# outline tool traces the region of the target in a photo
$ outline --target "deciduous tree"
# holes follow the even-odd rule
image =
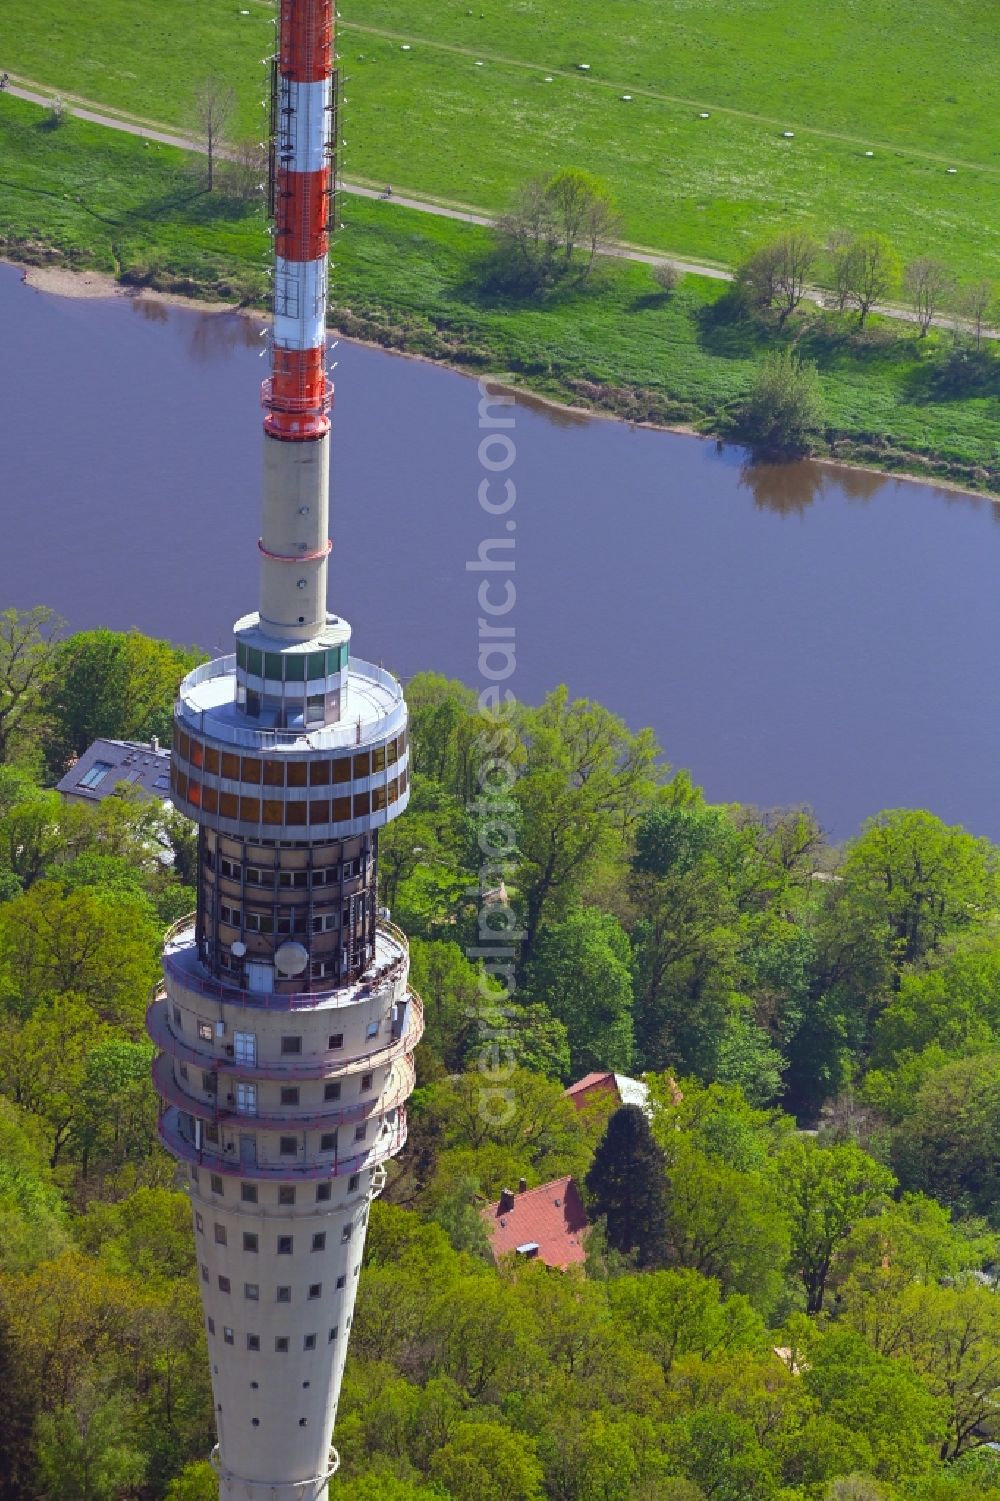
[[[954,289],[954,278],[944,263],[930,256],[921,256],[908,263],[904,270],[903,285],[918,324],[921,338],[926,335],[935,317],[950,297]]]
[[[867,1218],[886,1201],[896,1182],[891,1172],[850,1141],[827,1148],[819,1146],[813,1138],[797,1138],[784,1146],[775,1161],[775,1182],[790,1223],[791,1237],[791,1266],[804,1288],[807,1312],[814,1315],[822,1311],[826,1286],[834,1260],[857,1221]]]
[[[37,737],[40,732],[44,716],[46,692],[52,681],[58,642],[65,625],[51,609],[40,606],[25,612],[10,608],[0,612],[0,764],[9,761],[16,750]]]
[[[212,193],[215,183],[215,171],[225,132],[235,104],[235,96],[232,87],[214,73],[200,81],[195,94],[195,108],[198,127],[205,147],[207,172],[206,185],[208,191]]]
[[[845,275],[848,297],[859,312],[859,326],[863,327],[872,307],[892,294],[899,282],[900,274],[899,259],[891,243],[884,235],[874,232],[866,232],[855,237],[846,250]]]
[[[578,908],[542,931],[524,981],[527,992],[565,1025],[569,1038],[572,1072],[578,1076],[593,1070],[607,1069],[627,1073],[633,1058],[631,954],[627,937],[617,919],[594,908]]]

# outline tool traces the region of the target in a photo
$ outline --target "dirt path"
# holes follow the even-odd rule
[[[133,136],[185,150],[204,153],[204,143],[195,138],[172,131],[161,123],[108,108],[95,101],[51,89],[37,82],[12,76],[7,91],[19,98],[47,108],[58,98],[71,114],[85,121],[124,132]],[[471,207],[446,200],[414,195],[412,190],[392,191],[391,201],[405,208],[483,227],[491,226],[494,216],[478,212]],[[679,270],[716,279],[731,280],[731,273],[719,267],[667,256],[662,252],[621,243],[602,246],[602,253],[614,257],[652,265],[668,261]],[[342,191],[370,199],[381,199],[385,188],[363,179],[343,178],[340,185]]]
[[[59,92],[37,82],[12,75],[6,90],[20,99],[48,108],[58,98],[73,115],[83,120],[158,143],[194,152],[205,152],[204,144],[197,139],[171,131],[160,123],[112,110],[96,102],[74,95]],[[600,246],[601,253],[609,257],[652,266],[666,264],[683,273],[694,274],[717,280],[732,281],[734,273],[720,266],[695,262],[666,252],[622,242],[614,242]],[[416,211],[483,227],[492,225],[493,217],[463,205],[446,200],[415,196],[412,189],[391,193],[391,202]],[[370,199],[381,199],[385,189],[362,179],[344,178],[339,186],[343,192]],[[883,316],[911,323],[918,321],[909,310],[896,306],[878,306],[872,310]],[[819,306],[824,306],[824,293],[816,288],[806,292],[807,299]],[[934,327],[954,328],[956,320],[941,317],[933,319]],[[1000,339],[1000,330],[983,330],[983,338]]]

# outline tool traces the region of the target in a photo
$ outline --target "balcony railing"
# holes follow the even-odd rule
[[[243,1130],[285,1131],[324,1130],[365,1121],[405,1103],[415,1086],[415,1070],[411,1056],[397,1059],[381,1094],[350,1105],[334,1106],[312,1113],[263,1110],[241,1110],[234,1105],[220,1104],[219,1098],[204,1099],[193,1096],[183,1089],[174,1076],[169,1055],[162,1052],[154,1061],[152,1071],[154,1087],[161,1100],[204,1121]]]
[[[406,1142],[407,1130],[405,1109],[399,1108],[395,1126],[387,1129],[365,1153],[345,1158],[332,1157],[328,1162],[297,1163],[290,1161],[278,1164],[254,1165],[241,1162],[238,1157],[197,1148],[180,1130],[180,1113],[175,1106],[161,1108],[158,1124],[158,1133],[165,1148],[175,1157],[206,1171],[254,1181],[276,1181],[281,1182],[316,1181],[349,1176],[366,1168],[377,1166],[401,1151]]]
[[[146,1013],[146,1031],[158,1049],[200,1069],[248,1080],[269,1080],[280,1083],[343,1077],[391,1064],[397,1058],[413,1053],[424,1031],[423,1004],[416,992],[409,990],[408,996],[410,1003],[409,1023],[406,1032],[387,1046],[347,1058],[336,1052],[329,1052],[314,1058],[277,1058],[251,1065],[232,1057],[196,1048],[177,1037],[170,1026],[166,993],[159,990]]]
[[[386,669],[351,656],[346,682],[346,690],[342,703],[342,719],[336,724],[310,730],[283,730],[237,722],[234,714],[236,657],[230,654],[196,667],[182,680],[174,716],[183,728],[193,728],[213,740],[260,750],[283,746],[325,750],[352,747],[379,740],[404,727],[406,720],[405,703],[400,683]],[[385,712],[359,724],[351,703],[352,678],[356,680],[357,695],[372,698],[371,687],[384,691],[390,708]],[[192,699],[191,690],[218,677],[232,677],[234,698],[223,703],[202,706]]]
[[[405,972],[408,956],[408,942],[404,933],[396,925],[384,920],[377,921],[377,932],[386,936],[403,951],[379,967],[365,971],[358,981],[305,992],[256,992],[205,974],[195,951],[193,956],[189,950],[194,947],[195,914],[190,914],[173,925],[167,932],[164,943],[163,971],[182,988],[228,1005],[238,1005],[245,1008],[284,1011],[311,1008],[337,1009],[377,995],[389,988]],[[191,945],[183,953],[171,952],[170,947],[189,929],[192,934]]]

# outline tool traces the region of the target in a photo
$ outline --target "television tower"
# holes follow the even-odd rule
[[[408,987],[408,943],[376,907],[378,830],[404,810],[409,794],[407,711],[400,684],[381,668],[351,656],[349,623],[327,611],[329,433],[332,392],[325,365],[327,256],[335,193],[335,85],[331,0],[279,0],[278,49],[273,68],[270,196],[275,242],[272,372],[263,385],[264,427],[259,609],[235,623],[235,653],[199,667],[183,679],[175,709],[172,763],[173,804],[198,824],[197,914],[175,926],[164,945],[164,985],[148,1011],[162,1140],[188,1176],[218,1428],[215,1463],[223,1501],[323,1501],[338,1460],[331,1441],[371,1202],[384,1183],[386,1160],[403,1148],[423,1008]]]

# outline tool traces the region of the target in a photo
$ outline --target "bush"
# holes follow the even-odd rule
[[[822,406],[818,375],[814,364],[802,362],[792,350],[778,350],[766,355],[759,366],[753,387],[739,415],[740,429],[756,452],[762,455],[792,455],[810,452],[812,436],[822,421]]]
[[[660,262],[652,268],[653,279],[664,292],[670,293],[676,288],[680,274],[677,267],[667,262]]]

